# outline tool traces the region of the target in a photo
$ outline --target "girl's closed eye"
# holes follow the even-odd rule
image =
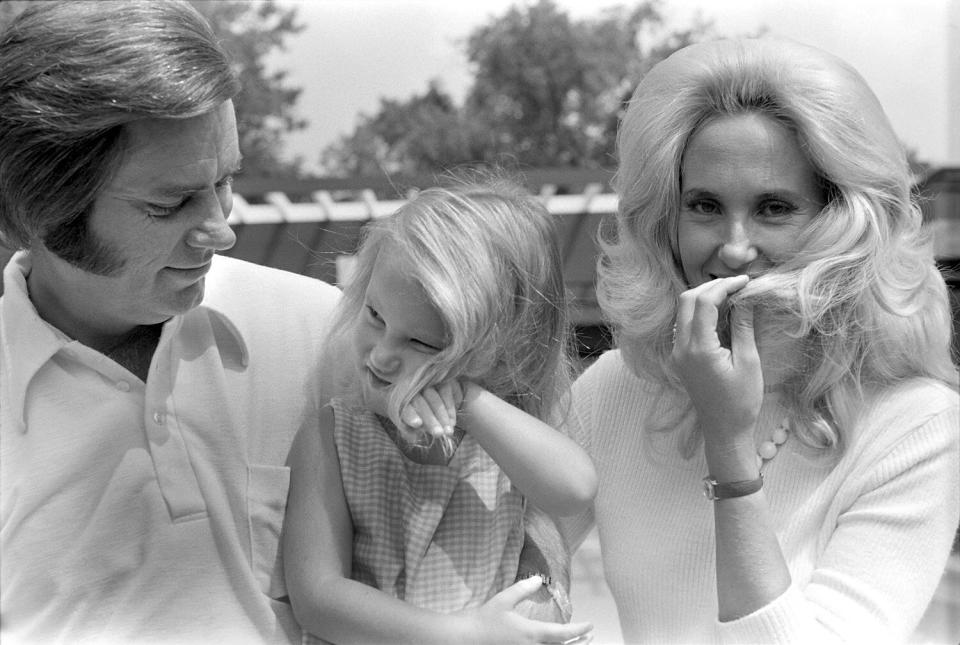
[[[413,344],[425,353],[432,354],[436,354],[442,351],[443,347],[437,345],[432,343],[428,342],[415,338],[411,338],[411,343]]]
[[[379,326],[383,326],[384,322],[378,311],[374,307],[370,305],[365,305],[366,314],[368,319],[373,323]]]

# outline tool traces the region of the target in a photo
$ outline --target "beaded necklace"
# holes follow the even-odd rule
[[[780,448],[788,439],[791,427],[789,415],[785,415],[771,433],[770,437],[759,444],[757,451],[757,465],[761,472],[770,461],[774,459],[778,453]],[[782,384],[765,384],[764,389],[764,393],[779,393],[783,388]]]
[[[780,448],[788,439],[790,428],[789,418],[785,417],[772,432],[770,438],[760,443],[757,453],[757,465],[761,472],[768,463],[777,455]]]

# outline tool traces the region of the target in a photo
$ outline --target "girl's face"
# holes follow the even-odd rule
[[[762,114],[749,113],[721,117],[707,123],[690,138],[681,163],[681,205],[678,224],[678,251],[685,279],[690,288],[716,278],[741,274],[758,275],[782,261],[785,256],[796,250],[800,231],[824,206],[824,197],[815,171],[802,152],[793,134],[781,124]]]
[[[420,368],[447,346],[445,324],[419,282],[411,277],[407,264],[398,259],[394,249],[387,246],[380,250],[364,295],[364,305],[354,326],[354,344],[364,403],[373,412],[386,416],[389,399],[394,385],[407,380]]]

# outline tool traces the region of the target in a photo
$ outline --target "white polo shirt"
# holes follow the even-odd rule
[[[4,294],[0,301],[0,636],[3,642],[195,642],[250,643],[299,641],[300,633],[285,597],[278,546],[289,478],[284,462],[293,436],[302,425],[316,423],[321,383],[332,366],[322,364],[321,347],[339,290],[316,280],[219,256],[206,279],[206,298],[198,308],[165,323],[146,383],[103,355],[69,338],[39,318],[28,298],[25,277],[31,268],[29,252],[16,254],[4,271]]]

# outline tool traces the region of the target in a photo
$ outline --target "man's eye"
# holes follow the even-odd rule
[[[183,207],[185,200],[171,206],[166,206],[158,204],[154,204],[148,203],[144,206],[144,210],[149,217],[156,218],[164,218],[175,214]]]

